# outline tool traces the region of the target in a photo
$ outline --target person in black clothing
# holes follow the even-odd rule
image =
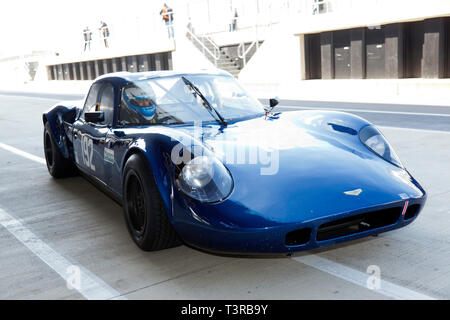
[[[168,7],[166,3],[164,3],[164,6],[160,12],[160,14],[165,23],[168,30],[168,36],[169,38],[173,38],[174,37],[173,20],[173,12],[172,8]]]
[[[90,52],[91,48],[90,44],[92,39],[92,32],[90,31],[88,26],[86,26],[86,27],[83,31],[84,40],[85,44],[84,46],[84,50],[85,52],[87,47],[88,47]]]

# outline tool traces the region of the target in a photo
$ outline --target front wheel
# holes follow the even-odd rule
[[[172,247],[180,244],[181,242],[171,224],[164,206],[161,196],[157,187],[149,164],[146,158],[139,154],[133,154],[127,161],[124,169],[123,190],[123,206],[124,214],[128,230],[134,242],[144,251],[154,251]]]

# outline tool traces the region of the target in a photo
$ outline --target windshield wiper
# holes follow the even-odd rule
[[[193,83],[183,76],[181,76],[182,79],[184,83],[202,99],[203,103],[203,105],[216,120],[216,121],[224,126],[228,126],[225,120],[219,113],[209,102],[204,96],[201,92]],[[217,120],[215,116],[214,117],[213,110],[217,116]]]

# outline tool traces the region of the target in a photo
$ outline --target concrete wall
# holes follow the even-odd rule
[[[304,60],[303,37],[296,36],[290,33],[280,25],[273,32],[261,46],[239,75],[239,80],[244,84],[255,86],[260,86],[265,94],[276,95],[276,88],[281,84],[299,80],[304,76]]]
[[[44,73],[49,80],[65,80],[63,69],[67,71],[66,80],[93,80],[98,76],[105,73],[121,71],[131,71],[129,72],[160,70],[190,70],[214,68],[214,66],[186,37],[186,30],[184,24],[174,25],[176,38],[169,41],[149,43],[143,46],[139,46],[119,48],[112,48],[108,50],[89,52],[81,54],[78,53],[68,54],[48,59],[44,62],[49,70]]]
[[[445,23],[439,25],[440,17],[450,16],[450,1],[432,0],[426,2],[413,0],[409,1],[369,0],[358,8],[357,1],[332,1],[333,9],[328,13],[285,21],[276,32],[269,36],[261,48],[242,71],[239,77],[240,81],[258,97],[267,98],[277,95],[281,98],[325,100],[357,100],[361,101],[408,100],[413,103],[420,101],[431,101],[447,103],[450,90],[450,81],[446,79],[394,79],[402,78],[409,63],[415,64],[419,61],[419,71],[410,72],[406,77],[416,76],[426,78],[436,78],[450,76],[448,41],[448,30],[442,33],[442,28],[448,28]],[[416,47],[423,44],[419,57],[404,58],[402,54],[406,49],[403,28],[408,22],[423,21],[424,26],[423,41],[412,45]],[[340,41],[339,47],[348,50],[349,77],[353,80],[336,80],[333,49],[336,41]],[[367,56],[366,51],[361,47],[373,45],[372,51],[376,49],[377,28],[381,25],[385,36],[383,44],[383,65],[379,66],[373,61],[366,62]],[[352,29],[347,40],[337,39],[333,34],[335,30]],[[320,54],[320,65],[309,64],[305,57]],[[372,28],[370,35],[374,42],[366,41],[368,27]],[[317,78],[334,80],[304,80],[312,74]],[[320,34],[309,41],[305,41],[309,34]],[[368,73],[371,77],[383,79],[375,80],[364,79]],[[315,46],[318,50],[309,51],[309,46]],[[339,70],[340,77],[345,70]]]
[[[298,34],[315,33],[330,30],[347,29],[361,27],[376,26],[398,22],[406,22],[422,20],[439,16],[450,16],[450,1],[444,0],[429,0],[425,1],[421,0],[368,0],[358,1],[352,0],[336,0],[330,1],[332,8],[331,12],[317,15],[308,15],[301,17],[292,17],[287,21],[291,26],[292,33]]]

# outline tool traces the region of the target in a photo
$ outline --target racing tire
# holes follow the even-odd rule
[[[181,241],[175,231],[170,221],[154,178],[150,165],[143,155],[139,154],[132,154],[125,164],[123,178],[123,208],[126,224],[131,237],[138,247],[145,251],[155,251],[173,247],[181,244]]]
[[[77,175],[78,171],[74,164],[69,160],[64,157],[55,142],[50,126],[50,125],[47,121],[45,124],[43,139],[44,139],[44,150],[47,167],[49,172],[52,177],[56,178],[60,178],[71,177]]]

